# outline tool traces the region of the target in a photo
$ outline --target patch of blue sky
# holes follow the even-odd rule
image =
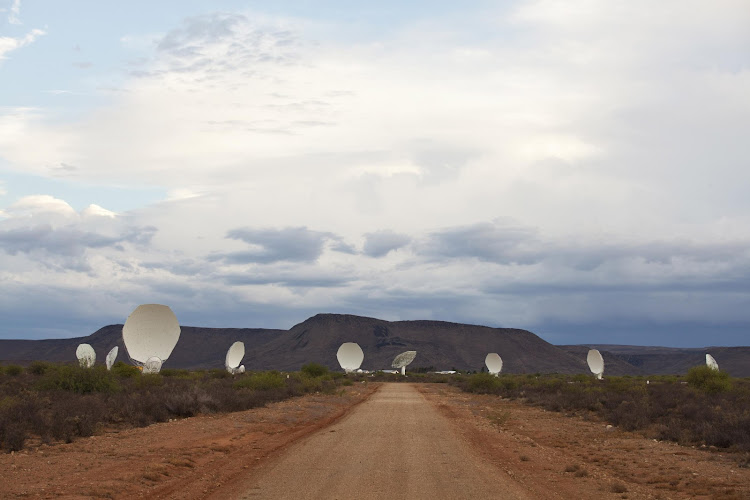
[[[48,195],[64,200],[77,211],[81,210],[92,204],[98,205],[108,210],[119,213],[123,213],[150,205],[166,199],[168,194],[164,188],[149,186],[129,186],[101,185],[92,183],[45,177],[11,171],[6,169],[7,163],[0,161],[0,208],[9,206],[22,197],[34,195]]]

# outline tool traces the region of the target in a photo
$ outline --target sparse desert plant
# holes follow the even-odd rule
[[[688,372],[686,378],[688,385],[708,393],[716,393],[725,392],[731,390],[732,385],[728,374],[719,370],[715,370],[706,365],[701,365],[691,368]]]
[[[622,483],[620,482],[616,482],[611,485],[611,491],[615,493],[625,493],[628,491],[627,487]]]
[[[62,390],[82,394],[97,392],[113,392],[119,389],[119,385],[114,376],[101,365],[91,368],[85,368],[75,365],[57,365],[52,369],[46,370],[42,378],[37,384],[37,388],[44,390]]]
[[[317,363],[311,362],[302,366],[301,371],[311,377],[321,377],[329,373],[328,367]]]
[[[36,375],[43,375],[49,369],[55,366],[51,363],[43,361],[34,361],[27,366],[27,372]]]
[[[285,381],[281,374],[275,371],[271,371],[269,372],[265,372],[255,373],[247,377],[242,378],[234,383],[234,388],[257,390],[272,390],[284,387]]]
[[[5,375],[12,376],[16,376],[20,375],[23,371],[23,367],[16,365],[6,365],[3,370]]]
[[[141,375],[141,371],[138,367],[131,365],[127,364],[122,361],[117,361],[112,367],[111,372],[116,376],[122,378],[133,378]]]

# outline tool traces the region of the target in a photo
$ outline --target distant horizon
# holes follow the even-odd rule
[[[615,347],[619,346],[656,347],[675,349],[704,349],[728,347],[750,347],[750,344],[731,344],[697,345],[693,346],[687,345],[675,345],[632,343],[609,343],[597,341],[591,342],[559,343],[551,342],[542,334],[532,329],[513,326],[495,326],[482,324],[432,319],[420,319],[388,320],[373,316],[344,313],[318,312],[308,317],[304,320],[293,323],[288,328],[259,326],[209,326],[193,324],[189,325],[179,325],[182,327],[216,329],[253,329],[287,331],[299,324],[319,315],[351,316],[361,318],[367,318],[385,322],[431,321],[471,326],[476,326],[492,328],[502,328],[523,330],[531,332],[552,345],[609,346]],[[85,338],[94,334],[104,328],[111,326],[122,326],[124,322],[113,322],[102,325],[85,335],[76,335],[39,338],[22,338],[0,337],[0,340],[47,340],[64,339]]]

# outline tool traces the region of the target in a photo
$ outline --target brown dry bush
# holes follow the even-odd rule
[[[288,379],[277,372],[255,373],[256,380],[273,380],[272,384],[259,389],[243,382],[251,378],[250,374],[233,377],[219,370],[199,371],[173,370],[166,375],[141,375],[137,369],[123,363],[117,363],[109,373],[101,365],[89,370],[68,364],[36,363],[32,368],[11,374],[0,373],[0,449],[10,451],[21,450],[31,438],[46,443],[69,442],[79,437],[91,436],[102,426],[126,428],[144,426],[154,423],[201,414],[245,410],[310,392],[332,392],[348,378],[328,373],[317,377],[295,372]]]
[[[641,377],[608,377],[601,381],[589,376],[539,375],[502,375],[497,378],[479,374],[467,377],[454,377],[453,383],[468,392],[496,394],[508,398],[516,398],[549,410],[589,416],[594,415],[626,430],[642,432],[651,437],[691,445],[703,445],[738,451],[750,451],[750,379],[728,379],[723,375],[708,374],[723,382],[717,385],[705,382],[705,377],[692,384],[684,384],[676,377],[654,377],[648,386]],[[724,388],[716,391],[717,386]]]

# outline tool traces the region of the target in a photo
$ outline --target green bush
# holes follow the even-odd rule
[[[89,369],[74,365],[60,365],[52,369],[47,370],[37,386],[38,389],[45,390],[60,390],[83,394],[99,392],[106,393],[116,392],[119,388],[119,384],[113,375],[102,365]]]
[[[692,368],[687,372],[686,381],[690,386],[708,393],[719,393],[731,390],[732,384],[728,373],[713,369],[705,365],[700,365]]]
[[[123,361],[117,361],[112,367],[111,372],[114,376],[122,378],[131,378],[136,377],[141,375],[141,371],[138,367],[124,363]]]
[[[314,377],[321,377],[329,373],[328,367],[317,363],[312,362],[306,364],[302,366],[301,371],[309,376]]]
[[[285,380],[279,372],[275,371],[265,372],[255,373],[247,377],[241,379],[234,383],[234,388],[245,388],[255,390],[272,390],[281,388],[285,386]]]
[[[155,387],[159,387],[164,385],[164,378],[158,373],[153,373],[149,374],[144,374],[140,377],[135,379],[135,387],[140,389],[144,388]]]
[[[43,375],[49,369],[55,366],[50,363],[42,361],[32,361],[27,368],[28,372],[35,375]]]
[[[479,393],[495,393],[500,387],[499,378],[487,373],[479,373],[470,376],[468,379],[468,388],[470,392]]]
[[[197,378],[195,373],[185,369],[161,369],[160,374],[164,377],[173,377],[185,379],[190,379]]]
[[[23,371],[23,367],[16,365],[8,365],[4,367],[4,371],[6,375],[12,376],[16,376],[20,375]]]

